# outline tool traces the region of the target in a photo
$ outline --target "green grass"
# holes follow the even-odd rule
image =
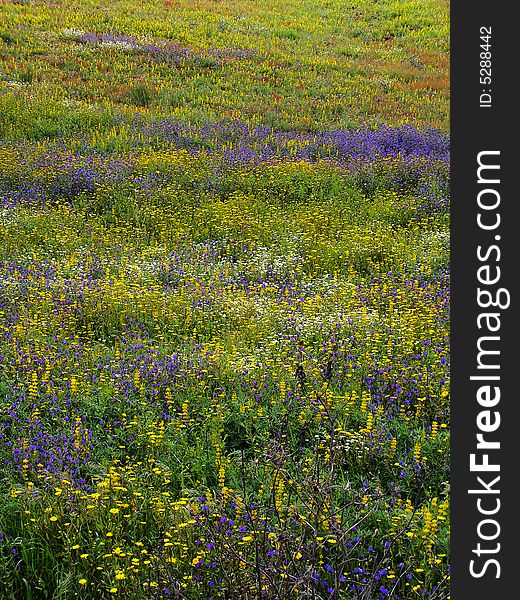
[[[4,343],[0,359],[0,597],[16,599],[172,598],[398,600],[449,599],[449,138],[449,12],[447,2],[285,1],[272,2],[188,0],[95,2],[0,1],[0,327]]]

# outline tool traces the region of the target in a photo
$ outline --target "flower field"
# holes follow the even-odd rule
[[[5,599],[242,599],[447,600],[449,596],[449,77],[449,6],[444,0],[394,2],[291,0],[177,0],[62,1],[0,0],[0,598]]]

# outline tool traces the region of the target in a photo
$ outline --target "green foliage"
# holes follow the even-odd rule
[[[149,88],[144,84],[139,83],[133,86],[128,93],[128,97],[131,103],[139,107],[148,107],[152,101],[153,97],[153,94]]]

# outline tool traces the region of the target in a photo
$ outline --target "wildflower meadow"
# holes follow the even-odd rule
[[[123,599],[288,600],[297,598],[359,600],[449,599],[450,389],[449,362],[449,7],[447,1],[291,0],[112,0],[0,0],[0,598],[7,600]]]

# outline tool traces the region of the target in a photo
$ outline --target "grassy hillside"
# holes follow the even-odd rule
[[[447,2],[192,1],[50,2],[1,0],[0,5],[0,265],[0,411],[0,597],[8,599],[200,598],[273,599],[312,598],[358,600],[448,599],[449,568],[449,15]]]
[[[326,2],[277,0],[267,3],[251,1],[180,1],[148,2],[128,0],[103,3],[74,0],[69,2],[3,1],[0,33],[2,109],[2,129],[6,137],[25,136],[34,139],[47,135],[111,130],[111,118],[119,114],[134,117],[137,107],[146,119],[168,117],[191,122],[212,122],[226,118],[288,130],[311,131],[350,127],[362,124],[429,124],[446,130],[448,124],[449,94],[449,4],[440,0],[388,2],[330,0]]]

